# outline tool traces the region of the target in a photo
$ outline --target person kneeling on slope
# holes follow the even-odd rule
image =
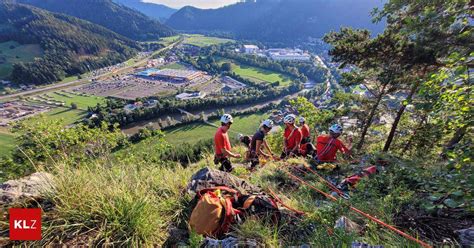
[[[230,128],[233,122],[232,116],[228,114],[224,114],[220,119],[221,123],[221,127],[218,128],[215,134],[214,138],[215,154],[214,162],[217,166],[217,164],[221,164],[219,169],[222,171],[230,172],[234,169],[229,159],[230,157],[239,158],[242,156],[239,154],[235,154],[231,152],[231,146],[227,132]]]
[[[284,147],[283,152],[281,155],[281,159],[287,158],[288,157],[297,156],[301,153],[299,152],[302,136],[301,132],[299,129],[295,124],[295,119],[296,119],[295,115],[292,114],[288,114],[290,115],[285,116],[283,121],[285,125],[284,136]]]
[[[252,137],[250,145],[250,156],[251,168],[249,169],[254,169],[259,163],[259,157],[262,156],[268,159],[270,158],[277,159],[274,155],[265,139],[266,134],[273,128],[273,121],[267,119],[267,120],[263,121],[260,127],[257,131]],[[269,152],[269,154],[263,152],[263,147]]]
[[[329,135],[322,135],[318,136],[317,141],[317,158],[318,162],[336,162],[336,155],[337,151],[341,151],[344,155],[351,155],[350,149],[352,148],[352,138],[349,138],[349,148],[345,146],[343,142],[337,138],[343,133],[343,128],[337,124],[333,124],[329,129]]]

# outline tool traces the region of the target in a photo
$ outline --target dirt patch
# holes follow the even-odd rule
[[[454,242],[458,243],[458,236],[454,231],[461,229],[468,228],[474,225],[474,215],[466,215],[462,210],[454,209],[445,210],[435,216],[422,212],[414,210],[407,211],[403,211],[394,217],[395,224],[403,229],[410,229],[417,232],[426,240],[430,240],[437,243],[442,244],[450,243]]]

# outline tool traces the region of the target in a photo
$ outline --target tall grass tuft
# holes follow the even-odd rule
[[[167,237],[167,230],[170,223],[180,218],[189,200],[181,193],[195,169],[184,169],[179,166],[173,168],[165,167],[155,164],[115,164],[111,167],[104,163],[97,162],[87,165],[79,166],[57,165],[55,169],[55,182],[56,190],[49,199],[55,206],[52,220],[44,223],[46,227],[43,240],[51,241],[60,236],[60,240],[67,240],[84,234],[95,245],[131,246],[136,247],[161,245]]]

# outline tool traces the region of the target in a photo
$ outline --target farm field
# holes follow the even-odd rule
[[[186,66],[180,63],[170,63],[172,64],[167,64],[160,67],[160,69],[177,69],[186,70],[187,68]]]
[[[167,46],[174,42],[181,37],[179,35],[175,35],[177,36],[164,37],[159,40],[159,43],[164,44],[162,45]]]
[[[87,107],[91,106],[95,106],[98,104],[105,104],[105,99],[104,97],[94,96],[84,96],[63,92],[54,92],[52,93],[48,93],[47,95],[54,99],[54,100],[64,102],[66,107],[70,107],[72,103],[76,103],[79,109],[83,110],[87,110]]]
[[[233,41],[234,40],[215,37],[211,37],[200,35],[185,35],[185,37],[183,43],[186,44],[193,45],[201,47],[204,47],[213,45],[217,45],[229,42],[235,42]]]
[[[84,118],[87,112],[83,110],[75,109],[71,109],[67,107],[59,107],[52,109],[52,110],[42,114],[24,120],[24,121],[29,122],[34,122],[39,118],[43,117],[47,119],[54,120],[62,120],[66,126],[74,123]]]
[[[17,42],[13,41],[4,42],[0,43],[0,78],[4,78],[10,75],[13,68],[13,63],[23,62],[27,62],[31,61],[36,57],[41,56],[43,52],[39,44],[28,44],[22,45]]]
[[[281,86],[285,87],[290,85],[291,81],[290,77],[283,74],[252,66],[243,65],[234,61],[227,59],[220,58],[217,63],[221,65],[224,63],[228,62],[232,64],[232,72],[233,72],[244,78],[252,81],[256,83],[273,83],[279,81]]]
[[[174,145],[178,145],[183,143],[187,143],[194,144],[201,140],[212,139],[216,130],[216,127],[201,123],[196,123],[194,124],[186,125],[179,127],[170,129],[165,131],[165,140]],[[230,129],[229,136],[231,139],[236,137],[238,133],[246,134],[251,136],[257,130],[259,123],[268,115],[263,113],[254,114],[234,117],[234,123]],[[212,123],[219,125],[219,120],[217,120]]]

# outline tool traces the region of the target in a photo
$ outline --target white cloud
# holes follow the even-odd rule
[[[200,8],[216,8],[231,4],[238,2],[238,0],[142,0],[145,2],[149,2],[167,5],[167,6],[175,8],[180,8],[189,5],[194,6]]]

